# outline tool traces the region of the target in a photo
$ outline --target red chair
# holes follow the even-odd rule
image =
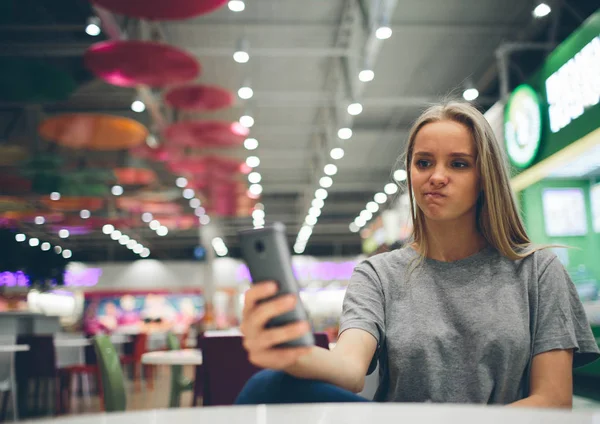
[[[132,373],[135,389],[136,391],[140,391],[141,387],[141,378],[143,377],[146,383],[146,387],[151,390],[153,389],[153,368],[149,365],[143,365],[141,362],[142,355],[147,352],[148,334],[143,333],[135,335],[131,352],[129,354],[121,355],[121,365],[130,365],[132,369]]]
[[[261,370],[250,363],[243,345],[241,336],[231,335],[233,336],[199,336],[198,346],[202,349],[203,362],[201,378],[202,382],[202,392],[200,392],[199,384],[195,384],[194,393],[194,406],[198,396],[203,396],[203,405],[207,406],[226,405],[232,405],[247,381],[257,372]],[[329,337],[324,333],[315,333],[315,345],[329,349]],[[196,377],[198,380],[198,368]]]

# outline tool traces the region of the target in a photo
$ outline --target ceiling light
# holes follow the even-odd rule
[[[294,252],[297,254],[302,254],[304,252],[305,248],[304,246],[296,245],[294,247]]]
[[[68,230],[66,229],[60,229],[58,233],[59,237],[64,239],[69,237],[70,234]]]
[[[350,231],[354,233],[358,232],[360,229],[360,227],[356,224],[354,222],[349,225],[349,227]]]
[[[327,190],[323,188],[320,188],[315,191],[315,198],[322,200],[324,200],[327,198],[328,194]]]
[[[384,188],[384,192],[388,195],[390,195],[395,194],[398,190],[398,186],[394,183],[387,183]]]
[[[366,206],[366,210],[372,213],[376,213],[379,209],[379,204],[375,202],[371,201],[372,202],[368,202]]]
[[[369,82],[373,80],[374,78],[374,73],[372,70],[368,69],[363,69],[365,70],[360,71],[359,76],[359,80],[362,82]]]
[[[111,189],[111,193],[115,196],[119,196],[123,194],[123,187],[119,185],[114,185]]]
[[[80,216],[82,219],[86,219],[90,218],[91,214],[89,210],[85,209],[84,209],[80,211]]]
[[[29,240],[29,244],[31,247],[35,247],[39,245],[40,243],[39,239],[37,238],[30,238]]]
[[[188,182],[188,180],[184,177],[178,177],[176,180],[176,186],[180,188],[184,188],[187,186]]]
[[[254,122],[255,122],[253,117],[249,115],[244,115],[240,117],[239,123],[243,126],[247,128],[251,128],[254,124]]]
[[[119,244],[123,245],[127,244],[130,240],[130,237],[126,235],[122,234],[118,241],[119,243]]]
[[[379,192],[375,194],[374,199],[376,203],[382,204],[386,202],[387,200],[387,196],[386,194],[382,192]]]
[[[189,203],[190,207],[195,209],[201,206],[201,202],[198,198],[194,198],[189,201]]]
[[[140,254],[140,255],[142,258],[146,258],[150,256],[150,250],[148,248],[144,248]]]
[[[313,231],[311,227],[307,226],[303,226],[300,230],[297,237],[298,241],[305,242],[311,237]]]
[[[50,250],[51,246],[50,243],[46,242],[45,242],[41,244],[41,249],[42,251],[46,251]]]
[[[168,228],[165,226],[161,225],[156,231],[157,235],[160,236],[166,236],[168,233]]]
[[[253,92],[252,88],[248,86],[243,86],[245,87],[241,87],[238,91],[238,95],[241,99],[246,100],[247,100],[253,97]]]
[[[246,166],[247,164],[250,168],[254,168],[259,166],[260,164],[260,159],[256,156],[249,156],[246,160]]]
[[[463,98],[467,101],[472,101],[478,98],[479,94],[479,92],[476,88],[472,87],[471,88],[467,88],[463,93]]]
[[[35,224],[40,225],[44,224],[45,222],[45,218],[42,216],[36,216],[34,220]]]
[[[245,51],[235,51],[233,55],[233,59],[238,63],[247,63],[249,60],[249,54]]]
[[[144,249],[143,245],[139,244],[138,244],[133,248],[133,252],[137,254],[141,254]]]
[[[196,216],[200,217],[201,216],[205,214],[206,212],[205,208],[201,207],[197,207],[194,212]]]
[[[157,230],[160,226],[160,222],[156,220],[152,220],[149,224],[149,227],[153,230]]]
[[[324,201],[320,199],[313,199],[311,204],[312,206],[313,207],[321,209],[324,205]]]
[[[245,10],[245,5],[244,1],[238,0],[229,0],[228,5],[229,9],[234,12],[240,12]]]
[[[50,195],[50,199],[54,201],[56,201],[60,200],[61,196],[59,192],[52,192]]]
[[[256,172],[251,172],[248,176],[248,181],[253,184],[259,183],[260,182],[262,178],[260,173]]]
[[[366,224],[366,220],[363,218],[359,216],[354,221],[355,225],[361,228]]]
[[[385,40],[390,38],[392,34],[392,29],[388,26],[384,25],[379,27],[376,31],[376,37],[381,40]]]
[[[257,219],[264,219],[265,217],[265,212],[262,210],[254,210],[252,213],[252,218],[256,220]]]
[[[309,210],[308,214],[310,215],[318,218],[321,214],[322,213],[320,208],[311,207]]]
[[[98,36],[101,32],[100,24],[100,20],[98,17],[92,16],[93,17],[89,17],[87,21],[87,25],[85,30],[86,34],[90,35],[91,36]]]
[[[102,229],[102,232],[107,235],[111,234],[115,229],[113,225],[109,224],[105,224]]]
[[[340,128],[338,131],[338,137],[343,140],[347,140],[351,138],[352,136],[352,129],[348,128]]]
[[[127,248],[131,250],[133,250],[138,244],[136,240],[129,240],[126,245]]]
[[[363,110],[363,106],[359,103],[355,102],[355,103],[350,104],[347,109],[347,111],[350,115],[355,116],[360,114]]]
[[[368,222],[373,216],[372,212],[371,212],[367,210],[362,210],[360,214],[360,218],[364,219],[363,220]]]
[[[308,225],[315,226],[318,221],[317,217],[311,215],[307,215],[309,216],[306,216],[305,221]]]
[[[402,169],[399,169],[394,172],[393,177],[396,181],[401,182],[405,181],[407,178],[407,174],[406,170]]]
[[[192,199],[195,195],[195,193],[193,189],[187,188],[183,190],[182,195],[185,199]]]
[[[144,112],[146,108],[146,107],[145,103],[138,99],[139,100],[134,100],[131,105],[131,107],[132,111],[139,113]]]
[[[159,145],[159,143],[156,136],[155,135],[150,133],[146,138],[146,140],[145,141],[147,146],[153,149],[156,149]]]
[[[324,168],[324,173],[329,176],[332,176],[336,174],[338,169],[336,165],[332,164],[327,164]]]
[[[148,223],[152,221],[153,220],[153,216],[152,213],[146,212],[142,214],[142,221],[146,223]]]
[[[333,182],[332,178],[328,176],[323,176],[325,177],[321,177],[319,181],[320,186],[324,188],[328,188],[332,186]]]
[[[72,253],[71,250],[67,249],[66,249],[62,251],[62,256],[66,259],[68,259],[72,257]]]
[[[202,215],[199,219],[200,224],[203,225],[208,225],[210,222],[210,217],[207,215]]]
[[[541,18],[546,16],[551,13],[551,7],[547,4],[544,2],[542,2],[537,5],[533,11],[533,16],[536,18]]]
[[[57,246],[54,247],[54,252],[57,254],[61,254],[62,250],[62,247],[57,245]]]
[[[111,239],[116,241],[119,240],[122,234],[119,230],[115,230],[110,234]]]
[[[254,138],[247,138],[244,142],[244,147],[248,150],[255,150],[258,146],[259,145],[258,141]]]
[[[338,160],[344,157],[344,151],[342,148],[338,147],[334,148],[333,148],[330,153],[330,157],[335,160]]]
[[[21,233],[15,235],[15,240],[18,242],[22,242],[26,240],[26,235]]]
[[[250,193],[256,196],[260,195],[263,191],[263,187],[259,184],[251,184],[249,188]]]

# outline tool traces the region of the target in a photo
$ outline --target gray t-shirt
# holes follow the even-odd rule
[[[556,255],[546,248],[522,260],[513,261],[503,256],[494,248],[488,247],[472,256],[455,262],[442,262],[428,258],[408,276],[410,268],[418,255],[411,247],[401,249],[371,257],[356,267],[345,296],[339,334],[350,328],[364,329],[378,340],[377,351],[369,371],[373,370],[379,358],[381,384],[375,397],[376,401],[505,404],[527,397],[529,390],[529,366],[534,355],[555,349],[575,349],[574,366],[581,366],[599,358],[599,351],[574,285]]]

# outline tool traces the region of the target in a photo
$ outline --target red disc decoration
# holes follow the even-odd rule
[[[169,144],[174,145],[190,147],[236,147],[242,145],[249,133],[249,129],[243,126],[238,122],[208,121],[183,121],[171,125],[164,131],[164,135],[168,141]]]
[[[127,168],[118,168],[113,170],[116,177],[118,183],[122,185],[148,185],[154,183],[157,179],[156,173],[152,170],[144,168],[139,168],[129,167]]]
[[[180,49],[161,43],[142,41],[122,41],[118,40],[102,42],[92,45],[86,52],[84,56],[85,65],[98,77],[113,85],[125,87],[131,87],[141,84],[153,87],[163,87],[170,84],[177,84],[187,82],[196,78],[200,73],[200,65],[194,57]]]
[[[215,180],[228,180],[233,178],[240,172],[243,162],[228,157],[212,156],[197,157],[199,158],[184,159],[172,162],[167,165],[168,169],[173,173],[178,174],[189,174],[194,175],[196,179]]]
[[[164,95],[165,103],[174,108],[191,111],[211,111],[231,107],[235,101],[235,96],[229,91],[223,88],[215,86],[201,85],[187,85],[174,88]]]
[[[104,206],[104,201],[102,198],[90,197],[71,197],[63,196],[58,200],[51,200],[47,195],[41,199],[41,203],[48,208],[55,211],[74,212],[78,212],[84,209],[95,211],[100,209]]]
[[[168,202],[158,202],[142,201],[142,200],[130,197],[122,197],[117,200],[117,207],[124,210],[134,213],[141,213],[148,212],[153,214],[172,214],[176,215],[181,213],[181,206],[177,204]]]
[[[226,4],[228,0],[171,0],[167,1],[163,0],[93,0],[94,3],[111,11],[127,16],[150,20],[179,20],[186,19],[201,15],[210,13],[217,10]]]
[[[154,218],[169,229],[174,229],[185,230],[196,227],[200,224],[197,216],[193,215],[155,215]]]
[[[63,114],[46,119],[39,127],[39,134],[46,139],[50,140],[67,147],[79,149],[101,150],[105,151],[131,148],[144,142],[149,133],[146,127],[134,120],[122,117],[97,114]]]
[[[135,157],[139,158],[153,161],[158,162],[164,162],[172,158],[177,150],[168,148],[164,146],[160,146],[156,148],[149,147],[148,145],[144,143],[130,150],[130,153]]]

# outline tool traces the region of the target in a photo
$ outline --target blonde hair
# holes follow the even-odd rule
[[[477,229],[491,246],[498,250],[502,255],[513,260],[521,259],[546,246],[533,247],[518,212],[514,195],[510,185],[509,169],[503,148],[498,142],[491,127],[483,115],[470,104],[452,101],[430,107],[417,119],[410,132],[405,154],[405,162],[412,220],[414,226],[411,241],[417,245],[422,260],[426,257],[429,250],[426,235],[425,219],[422,211],[415,204],[411,188],[411,163],[416,136],[426,124],[447,120],[457,122],[466,126],[471,134],[474,141],[476,154],[476,168],[480,177],[481,192],[476,207]]]

